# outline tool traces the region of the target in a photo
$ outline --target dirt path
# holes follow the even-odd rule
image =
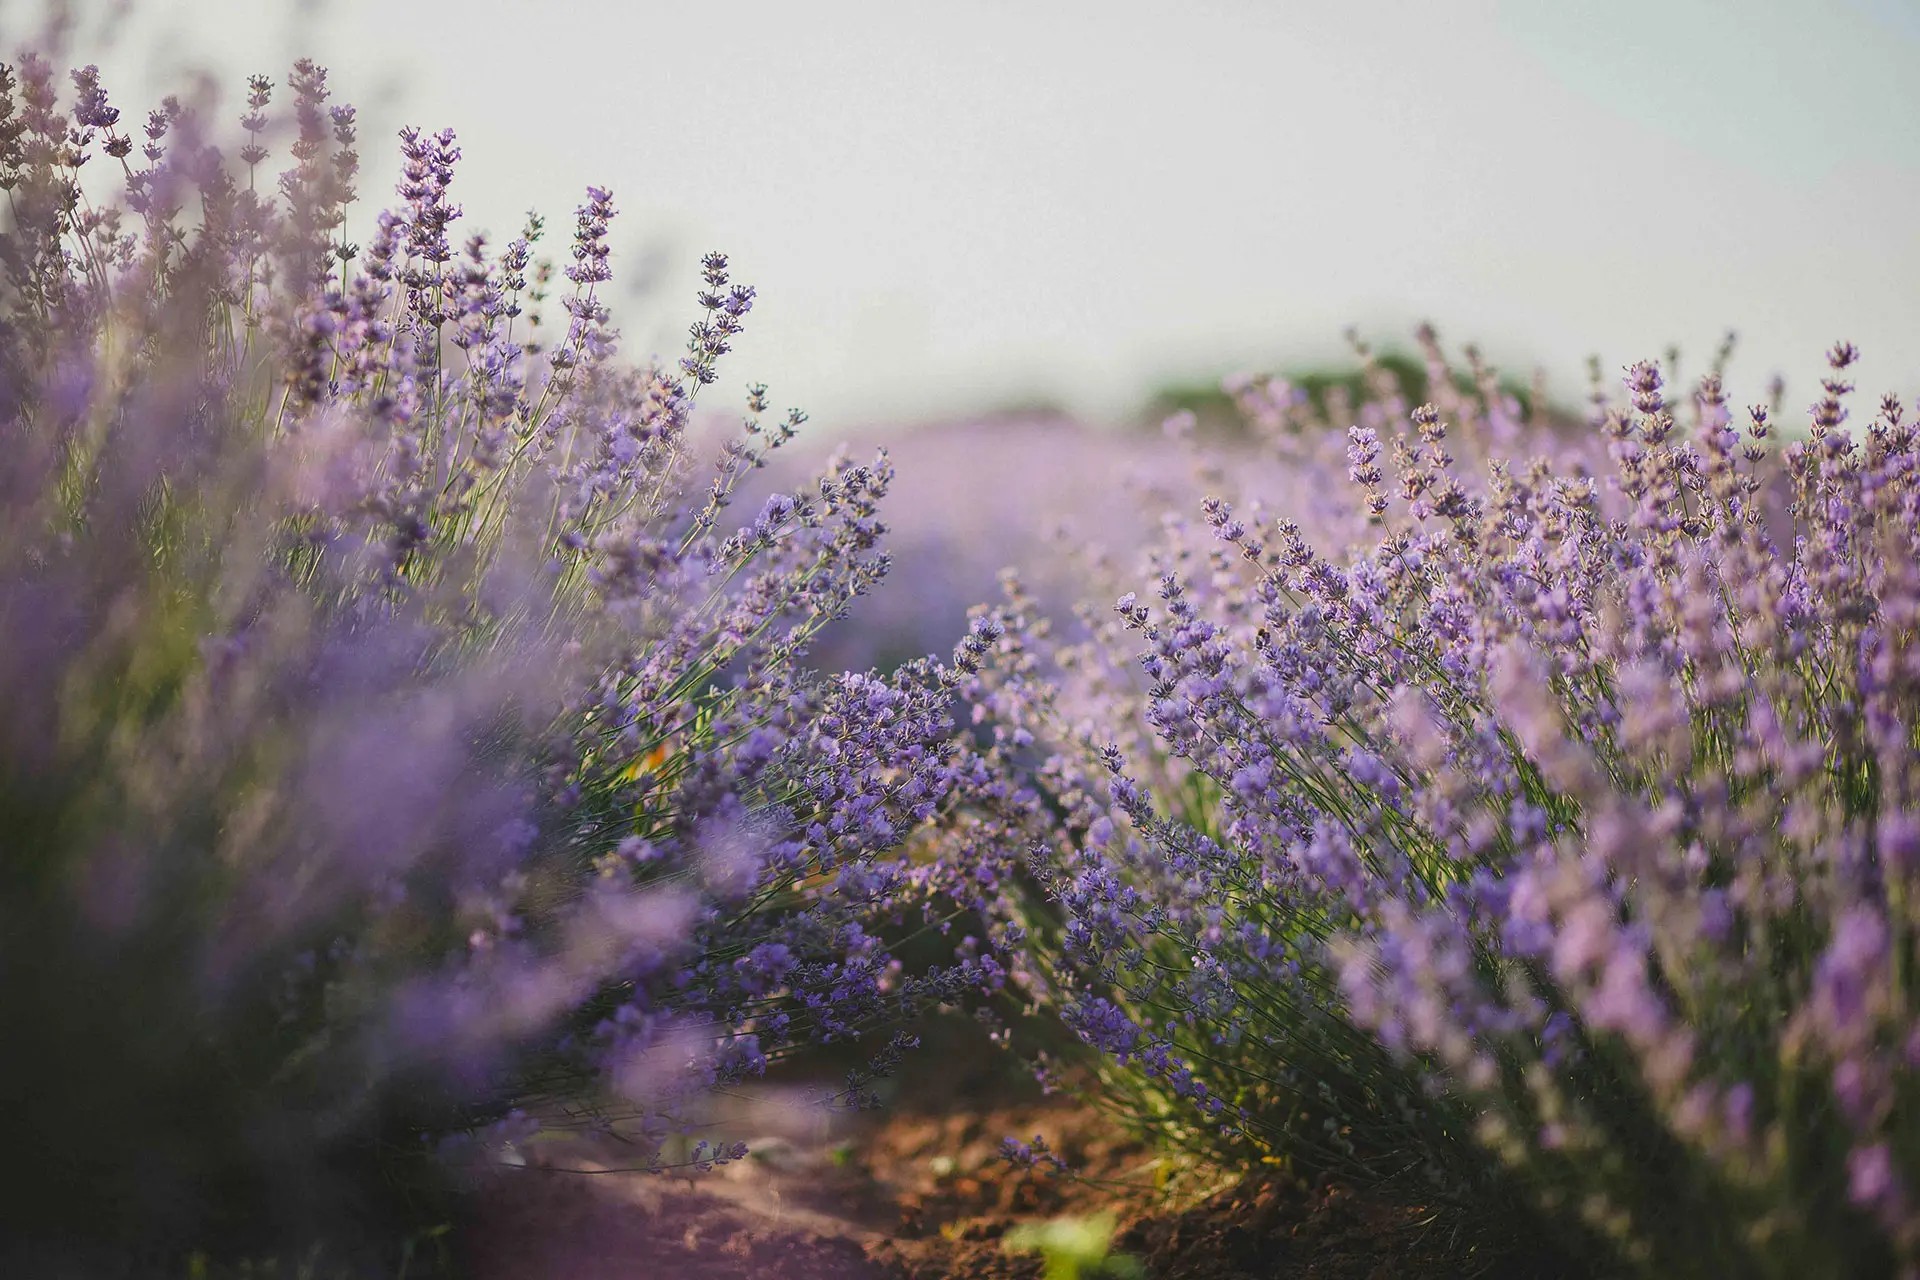
[[[618,1171],[616,1154],[598,1151],[568,1164],[606,1172],[559,1172],[536,1165],[503,1174],[483,1191],[483,1209],[470,1236],[474,1274],[485,1280],[631,1280],[671,1274],[691,1280],[778,1276],[783,1280],[846,1280],[959,1275],[949,1264],[957,1254],[992,1256],[992,1275],[1038,1275],[1036,1262],[1003,1257],[997,1238],[1014,1220],[1061,1211],[1071,1203],[1073,1186],[1006,1168],[997,1156],[1000,1138],[1049,1121],[1085,1125],[1088,1117],[1052,1107],[931,1117],[907,1113],[838,1114],[776,1103],[748,1106],[729,1122],[755,1153],[743,1161],[691,1178]]]
[[[1016,1223],[1108,1209],[1121,1219],[1115,1247],[1139,1257],[1156,1280],[1378,1280],[1490,1273],[1447,1256],[1417,1210],[1365,1204],[1335,1190],[1312,1193],[1269,1181],[1190,1191],[1178,1201],[1154,1189],[1154,1157],[1096,1113],[1071,1103],[970,1108],[944,1115],[910,1107],[856,1116],[778,1105],[749,1104],[735,1124],[757,1153],[745,1161],[690,1179],[629,1172],[566,1173],[533,1167],[505,1174],[485,1192],[477,1225],[469,1232],[469,1272],[482,1280],[1031,1280],[1041,1274],[1039,1259],[1007,1254],[1001,1238]],[[1002,1137],[1042,1133],[1090,1181],[1061,1179],[1013,1169],[997,1156]]]

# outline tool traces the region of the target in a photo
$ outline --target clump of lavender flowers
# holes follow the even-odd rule
[[[75,72],[66,110],[51,62],[31,51],[0,71],[0,376],[1,531],[0,802],[9,854],[0,863],[0,1010],[15,1041],[0,1071],[8,1145],[51,1162],[33,1197],[9,1199],[7,1238],[26,1250],[112,1236],[153,1249],[340,1229],[358,1214],[384,1155],[452,1134],[469,1153],[561,1135],[570,1122],[620,1130],[657,1167],[697,1118],[700,1093],[812,1042],[869,1037],[879,1070],[907,1043],[893,1025],[920,1003],[998,979],[978,956],[915,978],[897,973],[879,930],[920,910],[922,879],[896,847],[980,770],[953,732],[947,700],[980,645],[884,679],[804,675],[797,660],[815,633],[880,578],[886,463],[838,459],[808,490],[774,496],[744,525],[725,520],[738,480],[800,423],[763,427],[766,389],[752,388],[745,428],[709,462],[691,444],[690,417],[755,300],[712,253],[685,355],[669,366],[624,363],[604,300],[612,194],[590,187],[575,220],[563,290],[539,254],[540,219],[502,249],[460,231],[455,134],[403,130],[399,203],[378,215],[364,247],[343,238],[360,166],[353,109],[331,103],[324,69],[296,63],[290,125],[272,118],[275,85],[255,76],[236,149],[201,112],[172,98],[147,116],[138,153],[92,68]],[[101,155],[119,167],[118,193],[103,199],[80,176]],[[696,1166],[738,1154],[733,1143],[689,1145]],[[557,288],[566,323],[549,337],[541,312]]]
[[[1399,380],[1362,348],[1369,399],[1355,407],[1336,394],[1326,409],[1277,378],[1236,378],[1229,387],[1254,436],[1287,466],[1257,470],[1198,447],[1197,478],[1215,487],[1237,481],[1255,488],[1239,517],[1223,498],[1208,500],[1203,523],[1168,516],[1148,562],[1171,616],[1136,663],[1134,633],[1150,616],[1113,564],[1096,561],[1092,577],[1120,597],[1118,607],[1078,609],[1079,637],[1063,641],[1016,576],[995,616],[1005,635],[971,690],[976,719],[992,727],[997,759],[1042,792],[1061,821],[1034,829],[1027,866],[1004,878],[1009,932],[1023,940],[1022,985],[1039,1007],[1054,1011],[1077,1039],[1099,1052],[1091,1063],[1117,1112],[1178,1146],[1230,1160],[1282,1162],[1303,1175],[1325,1174],[1484,1201],[1494,1193],[1462,1113],[1427,1095],[1418,1076],[1343,1015],[1324,942],[1339,925],[1329,905],[1306,892],[1290,844],[1246,823],[1243,795],[1283,797],[1294,780],[1270,749],[1233,761],[1194,754],[1194,744],[1221,740],[1178,722],[1197,694],[1180,686],[1178,662],[1195,663],[1222,700],[1237,647],[1263,644],[1261,599],[1240,548],[1263,545],[1249,525],[1267,519],[1274,498],[1343,546],[1368,536],[1373,503],[1328,503],[1328,471],[1369,470],[1372,458],[1352,457],[1322,414],[1352,412],[1381,427],[1409,409]],[[1479,411],[1486,436],[1550,438],[1551,428],[1525,425],[1515,403],[1480,369],[1481,385],[1456,395]],[[1430,340],[1433,386],[1455,386]],[[1303,548],[1300,526],[1284,521],[1271,537]],[[1179,417],[1167,429],[1191,440],[1192,422]]]
[[[1917,1260],[1911,1087],[1920,1025],[1909,989],[1914,791],[1920,501],[1913,429],[1893,396],[1858,436],[1846,427],[1852,347],[1837,346],[1803,438],[1782,444],[1777,409],[1758,405],[1736,429],[1715,367],[1677,407],[1651,362],[1626,371],[1626,404],[1598,391],[1586,436],[1520,422],[1479,367],[1456,379],[1426,338],[1438,403],[1408,406],[1384,385],[1321,467],[1344,470],[1357,495],[1353,516],[1311,535],[1259,501],[1206,504],[1208,546],[1177,538],[1158,564],[1157,608],[1128,595],[1084,644],[1059,646],[1011,599],[1003,651],[973,689],[1009,760],[1030,760],[1066,819],[1038,844],[1032,870],[1043,895],[1009,900],[1030,938],[1029,990],[1097,1050],[1131,1111],[1190,1144],[1277,1157],[1446,1201],[1518,1193],[1626,1266],[1653,1274],[1888,1274]],[[1462,445],[1486,459],[1478,476],[1453,456]],[[1250,381],[1239,388],[1257,411],[1274,399]],[[1116,659],[1139,648],[1144,682]]]

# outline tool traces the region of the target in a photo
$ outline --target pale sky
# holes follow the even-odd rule
[[[1383,345],[1401,345],[1421,317],[1519,376],[1542,364],[1557,395],[1576,398],[1589,352],[1614,368],[1678,342],[1697,368],[1728,326],[1743,334],[1732,392],[1744,403],[1779,369],[1803,404],[1825,347],[1844,336],[1863,346],[1862,391],[1920,388],[1920,7],[1914,0],[1404,1],[1185,0],[1170,4],[1049,0],[727,0],[723,3],[334,0],[317,6],[250,0],[147,0],[121,19],[107,0],[81,0],[74,58],[101,63],[114,101],[133,124],[188,66],[221,72],[236,103],[251,70],[283,83],[290,58],[307,51],[331,68],[336,95],[362,108],[365,197],[390,197],[399,125],[453,126],[466,153],[454,190],[473,226],[509,237],[530,204],[563,236],[587,182],[614,189],[616,284],[660,253],[661,295],[615,307],[631,348],[677,347],[704,249],[724,249],[761,299],[716,392],[766,380],[776,405],[804,405],[821,428],[925,419],[1041,396],[1098,419],[1130,411],[1151,385],[1337,353],[1349,322]],[[14,45],[41,8],[34,0],[0,0],[0,36]]]

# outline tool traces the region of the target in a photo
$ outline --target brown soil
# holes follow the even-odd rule
[[[1008,1252],[1003,1239],[1016,1225],[1105,1212],[1118,1221],[1112,1248],[1140,1262],[1150,1280],[1529,1280],[1561,1275],[1560,1266],[1520,1266],[1464,1248],[1420,1210],[1357,1196],[1337,1187],[1307,1188],[1277,1176],[1249,1178],[1163,1158],[1071,1089],[1046,1097],[965,1021],[935,1024],[878,1111],[828,1110],[797,1085],[723,1100],[719,1137],[749,1143],[747,1160],[690,1177],[619,1171],[620,1153],[610,1148],[544,1149],[482,1188],[474,1223],[457,1235],[467,1243],[461,1274],[489,1280],[1041,1280],[1041,1259]],[[1071,1177],[1020,1169],[1000,1158],[1002,1139],[1043,1137],[1071,1168]]]
[[[1108,1210],[1121,1221],[1113,1246],[1144,1263],[1147,1276],[1169,1280],[1375,1280],[1463,1276],[1492,1270],[1451,1252],[1419,1211],[1368,1202],[1335,1189],[1309,1190],[1270,1178],[1207,1186],[1205,1171],[1183,1170],[1180,1195],[1159,1187],[1167,1168],[1098,1113],[1074,1101],[1046,1100],[941,1113],[926,1106],[941,1094],[902,1097],[886,1112],[833,1116],[774,1097],[741,1104],[736,1123],[758,1154],[693,1179],[619,1171],[611,1153],[575,1154],[565,1164],[607,1172],[563,1172],[534,1165],[501,1175],[482,1194],[481,1211],[466,1235],[469,1272],[484,1280],[916,1280],[1037,1280],[1041,1260],[1008,1253],[1001,1240],[1018,1223]],[[1071,1179],[1013,1168],[998,1157],[1002,1137],[1044,1135],[1076,1172]]]

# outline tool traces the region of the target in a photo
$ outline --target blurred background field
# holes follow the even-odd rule
[[[142,106],[205,71],[229,89],[303,55],[335,68],[361,113],[366,192],[391,191],[399,126],[456,127],[467,155],[456,190],[464,232],[484,228],[504,243],[529,205],[563,221],[585,183],[610,187],[626,212],[613,232],[618,291],[643,290],[651,306],[622,297],[621,323],[634,350],[673,349],[698,254],[721,247],[762,291],[762,320],[739,340],[740,370],[813,414],[819,434],[957,418],[1042,402],[1097,424],[1128,420],[1165,383],[1209,385],[1236,369],[1295,370],[1340,363],[1347,324],[1388,348],[1429,319],[1524,383],[1541,367],[1555,400],[1578,402],[1589,354],[1613,369],[1676,344],[1701,363],[1731,326],[1745,338],[1727,373],[1740,386],[1801,370],[1842,331],[1862,347],[1867,386],[1911,376],[1899,353],[1920,327],[1920,239],[1907,212],[1920,197],[1918,15],[1906,0],[1627,0],[1298,3],[1210,0],[1176,6],[1079,0],[906,7],[856,1],[609,4],[570,0],[535,7],[506,0],[306,0],[264,7],[239,0],[76,0],[72,27],[124,102]],[[19,39],[48,12],[44,0],[6,0],[0,22]],[[1789,400],[1805,404],[1816,388],[1801,374]],[[368,210],[348,230],[364,243]]]

